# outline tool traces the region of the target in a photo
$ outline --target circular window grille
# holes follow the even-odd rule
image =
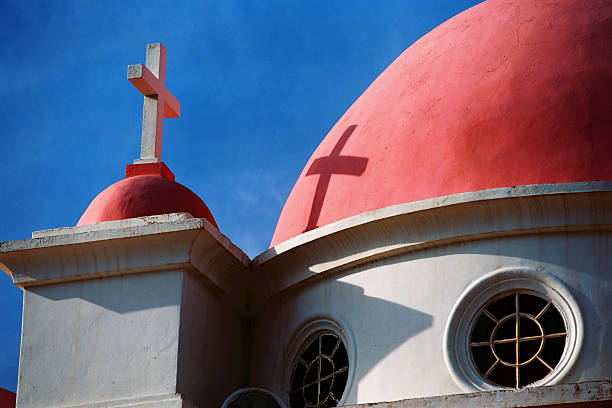
[[[565,348],[567,332],[563,318],[551,301],[535,295],[516,291],[491,302],[481,309],[474,322],[470,337],[470,346],[472,360],[481,375],[494,384],[512,388],[518,388],[528,385],[544,378],[551,372],[560,360]]]
[[[444,335],[444,357],[451,376],[466,392],[495,390],[501,387],[514,389],[529,386],[539,386],[559,383],[562,378],[569,374],[579,355],[583,337],[583,323],[579,307],[571,293],[562,281],[542,267],[535,269],[509,267],[499,269],[483,276],[465,289],[450,312]]]
[[[341,339],[333,333],[323,332],[310,339],[303,348],[299,358],[294,364],[291,378],[290,401],[291,408],[299,408],[314,407],[318,408],[335,407],[341,399],[347,383],[349,368],[349,361],[346,347]]]

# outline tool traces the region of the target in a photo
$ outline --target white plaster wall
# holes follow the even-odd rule
[[[18,407],[23,408],[66,406],[151,395],[175,393],[179,327],[179,311],[183,281],[182,271],[171,271],[140,274],[71,282],[30,288],[24,292],[24,312],[19,376]]]
[[[452,378],[444,360],[443,350],[444,332],[450,312],[465,289],[478,278],[503,267],[526,267],[556,276],[565,284],[577,301],[585,322],[583,348],[573,369],[561,382],[576,382],[612,378],[612,353],[607,345],[612,335],[612,323],[610,313],[612,309],[612,238],[606,230],[513,236],[476,240],[433,248],[382,259],[290,288],[266,306],[256,322],[249,385],[269,388],[285,399],[293,355],[288,355],[293,337],[308,321],[322,317],[333,319],[346,328],[356,350],[353,365],[353,379],[345,393],[344,403],[362,403],[458,393],[464,392]],[[286,270],[287,275],[305,273],[301,271]]]
[[[233,392],[246,384],[246,367],[247,361],[245,342],[248,341],[245,321],[238,312],[233,309],[227,296],[216,290],[196,273],[186,272],[184,276],[181,312],[177,391],[186,399],[201,407],[220,407],[224,400]]]
[[[193,218],[186,214],[169,214],[90,225],[35,232],[32,239],[0,243],[0,269],[12,276],[15,284],[22,286],[25,293],[18,401],[20,407],[106,407],[219,406],[228,395],[246,383],[245,320],[241,317],[247,308],[250,259],[206,220]]]

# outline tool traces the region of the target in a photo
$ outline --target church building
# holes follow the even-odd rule
[[[162,161],[163,119],[180,117],[180,102],[165,85],[166,49],[160,43],[147,46],[146,63],[128,66],[128,79],[144,96],[141,157],[126,168],[126,178],[104,189],[84,211],[77,225],[33,232],[31,239],[0,243],[0,267],[23,291],[23,315],[17,408],[338,407],[612,407],[612,6],[612,0],[487,0],[440,25],[403,52],[368,88],[330,130],[307,163],[285,203],[268,250],[251,259],[225,235],[207,205]]]

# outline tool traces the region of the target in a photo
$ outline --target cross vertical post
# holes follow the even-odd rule
[[[128,79],[144,96],[141,153],[140,159],[134,160],[135,164],[161,162],[163,125],[163,118],[175,118],[180,116],[180,102],[165,88],[166,58],[166,48],[160,43],[147,45],[146,64],[128,65]]]

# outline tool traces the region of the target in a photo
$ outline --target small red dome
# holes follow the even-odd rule
[[[140,175],[124,179],[110,186],[98,195],[91,203],[79,220],[77,226],[93,224],[108,221],[163,214],[182,212],[186,212],[197,218],[205,218],[218,228],[216,223],[210,211],[204,202],[194,193],[186,187],[174,181],[155,175]]]
[[[304,232],[356,214],[397,204],[458,193],[508,186],[606,180],[612,179],[612,0],[489,0],[462,13],[435,29],[409,48],[380,75],[331,130],[310,159],[292,190],[279,219],[271,246]]]

